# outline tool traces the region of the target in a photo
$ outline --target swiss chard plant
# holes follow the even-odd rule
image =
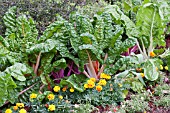
[[[52,37],[47,37],[47,35],[53,27],[54,26],[61,28],[65,23],[65,21],[58,21],[57,23],[53,23],[45,32],[44,35],[41,36],[41,40],[38,40],[38,32],[35,26],[35,23],[32,18],[31,19],[28,15],[20,14],[16,14],[17,7],[13,7],[8,10],[8,11],[4,16],[3,20],[6,27],[5,37],[0,36],[0,44],[1,48],[0,59],[0,69],[2,77],[1,79],[7,79],[7,81],[11,81],[12,82],[7,82],[2,80],[1,85],[0,84],[2,90],[6,91],[6,93],[1,94],[0,97],[3,100],[0,100],[0,107],[4,104],[6,100],[8,100],[13,103],[15,99],[11,96],[14,95],[18,95],[22,94],[28,90],[29,90],[35,86],[35,84],[34,83],[29,85],[30,86],[25,86],[24,90],[20,92],[17,91],[15,92],[12,90],[16,88],[20,90],[20,85],[25,83],[23,83],[25,81],[27,83],[26,79],[30,79],[34,80],[36,78],[40,76],[42,82],[37,82],[38,84],[42,84],[42,85],[39,89],[40,94],[42,89],[45,85],[48,85],[48,89],[51,89],[51,84],[53,84],[53,80],[51,80],[49,76],[52,71],[58,71],[61,69],[65,69],[67,65],[66,66],[66,61],[64,58],[64,56],[69,58],[75,61],[76,64],[76,61],[72,55],[70,55],[68,50],[66,46],[68,39],[64,37],[63,39],[61,36],[59,40],[54,40],[55,37],[51,38]],[[18,84],[17,80],[23,82]],[[66,33],[63,28],[62,33]],[[43,37],[50,38],[45,40]]]
[[[29,63],[29,56],[26,54],[22,54],[25,53],[26,48],[28,48],[34,43],[35,43],[38,33],[36,29],[35,28],[35,24],[32,18],[28,18],[24,15],[16,16],[16,7],[13,7],[9,9],[9,10],[4,16],[3,20],[6,27],[5,37],[0,36],[0,44],[1,48],[0,59],[0,74],[1,79],[2,79],[0,84],[2,92],[0,95],[0,106],[1,106],[8,100],[13,103],[15,100],[17,96],[18,92],[13,91],[15,90],[13,89],[19,86],[15,83],[16,80],[21,82],[26,80],[26,74],[33,74],[33,69],[28,65]]]
[[[169,15],[165,12],[168,10],[167,3],[166,1],[164,5],[162,2],[153,2],[145,1],[138,5],[139,8],[136,11],[135,21],[133,21],[119,9],[119,7],[115,5],[116,6],[109,6],[106,10],[106,12],[108,12],[112,14],[112,16],[116,23],[119,23],[125,26],[126,34],[128,37],[132,37],[136,38],[136,44],[139,50],[139,51],[142,55],[144,60],[144,64],[142,68],[144,68],[144,74],[146,79],[152,81],[156,80],[158,78],[159,72],[155,70],[163,63],[156,57],[156,55],[154,52],[155,48],[162,46],[163,48],[165,45],[165,38],[164,31],[166,27],[167,19],[167,15]]]

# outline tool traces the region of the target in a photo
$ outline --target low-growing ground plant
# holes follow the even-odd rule
[[[170,107],[170,95],[169,94],[167,95],[163,95],[158,98],[160,99],[154,99],[154,104],[158,107],[162,106],[163,107],[169,109]]]
[[[147,96],[149,96],[147,92],[145,92],[145,93],[133,95],[131,95],[131,99],[129,100],[124,101],[121,106],[120,111],[125,111],[129,113],[142,112],[147,112],[145,111],[149,110],[149,104],[148,103],[149,99],[148,101],[149,97]]]

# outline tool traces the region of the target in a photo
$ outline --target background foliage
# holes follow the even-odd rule
[[[48,25],[56,20],[56,15],[57,13],[61,15],[63,17],[68,19],[69,14],[73,11],[80,10],[82,11],[80,12],[85,12],[86,10],[91,10],[87,12],[89,12],[94,9],[96,10],[103,7],[102,6],[106,3],[102,1],[104,0],[4,0],[0,1],[0,35],[4,34],[5,30],[5,28],[3,24],[2,18],[9,8],[13,6],[17,6],[18,10],[17,9],[17,14],[25,12],[27,12],[27,16],[29,14],[37,23],[37,27],[39,31],[39,34],[43,34],[42,33]],[[89,9],[89,6],[91,6],[94,5],[94,8],[90,9]],[[83,7],[83,6],[87,6],[87,7]]]

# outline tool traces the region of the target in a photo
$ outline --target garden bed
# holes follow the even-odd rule
[[[165,0],[161,1],[134,1],[130,3],[126,1],[114,5],[104,4],[107,6],[102,8],[98,11],[91,12],[86,16],[86,10],[80,8],[78,11],[70,12],[67,20],[57,13],[55,21],[53,20],[48,27],[40,32],[37,28],[37,24],[31,16],[27,13],[18,13],[18,7],[14,6],[8,9],[3,18],[3,22],[5,30],[0,39],[0,112],[11,113],[40,113],[38,112],[49,113],[106,113],[166,113],[170,113],[170,78],[169,74],[170,68],[170,52],[168,44],[168,36],[169,32],[170,2]],[[97,4],[91,6],[93,10]]]

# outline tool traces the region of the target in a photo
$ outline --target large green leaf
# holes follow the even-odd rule
[[[7,68],[6,69],[4,72],[6,74],[8,74],[12,76],[16,79],[20,81],[25,81],[26,79],[24,75],[24,74],[28,74],[32,73],[32,70],[25,65],[20,63],[15,63],[14,65]]]
[[[69,85],[69,86],[74,88],[80,92],[83,92],[84,90],[83,82],[85,82],[86,77],[83,75],[76,75],[75,74],[71,75],[67,80],[62,79],[60,83],[61,86]]]
[[[110,13],[112,16],[112,18],[115,23],[123,25],[125,27],[126,33],[127,36],[132,37],[132,36],[137,37],[138,35],[138,31],[137,33],[136,27],[133,21],[131,20],[130,19],[130,18],[123,13],[117,5],[111,5],[109,6],[108,6],[105,8],[105,12],[108,13]]]
[[[157,46],[157,45],[162,46],[164,46],[165,45],[164,38],[162,35],[164,32],[164,28],[162,18],[162,14],[159,9],[159,7],[155,4],[151,3],[147,3],[140,7],[140,8],[137,13],[136,20],[136,25],[139,31],[139,36],[137,37],[142,38],[142,39],[145,45],[145,47],[149,47],[149,52],[153,50],[153,48]],[[146,42],[145,40],[147,40],[148,43],[149,41],[149,44],[145,43]]]
[[[9,8],[8,12],[6,12],[3,18],[4,23],[6,27],[6,30],[5,35],[7,36],[11,34],[12,33],[16,32],[16,28],[17,30],[16,25],[16,9],[17,9],[14,5],[14,7]]]
[[[133,81],[132,83],[132,87],[131,87],[133,91],[138,92],[138,93],[142,92],[143,88],[143,84],[141,82],[137,81]]]
[[[144,66],[144,72],[145,78],[151,81],[153,81],[157,79],[159,75],[158,70],[157,72],[156,67],[153,60],[152,59],[148,59],[144,64],[143,68]]]
[[[27,53],[32,54],[33,53],[37,53],[41,52],[42,53],[46,53],[52,51],[54,48],[55,50],[55,47],[59,44],[60,44],[58,40],[51,39],[47,39],[45,42],[37,44],[32,46],[31,48],[27,49]]]
[[[66,60],[64,58],[60,58],[62,59],[56,61],[52,64],[55,69],[56,70],[65,69],[67,67]]]
[[[86,32],[90,33],[93,33],[93,26],[90,20],[90,17],[89,19],[87,15],[81,15],[77,13],[72,13],[70,16],[70,22],[73,23],[74,23],[74,27],[76,27],[77,34],[79,34],[79,35],[83,33],[88,33]]]
[[[17,86],[10,75],[11,74],[6,74],[2,72],[0,72],[0,106],[1,106],[8,100],[12,103],[14,103],[16,94],[15,95],[14,88],[18,87]]]

